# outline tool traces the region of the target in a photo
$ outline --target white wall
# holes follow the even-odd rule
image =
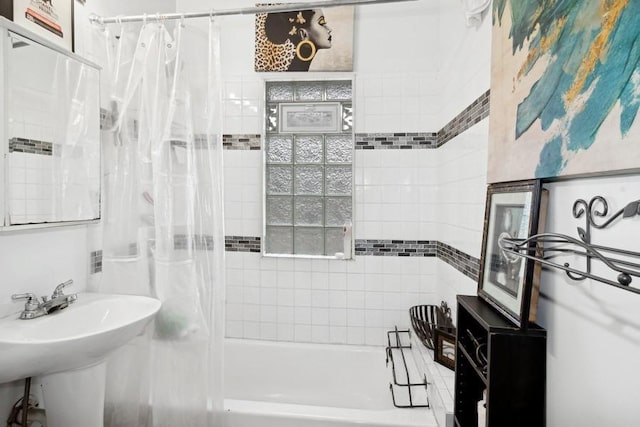
[[[486,164],[488,141],[488,117],[450,141],[437,150],[438,203],[432,207],[436,215],[438,227],[437,239],[476,258],[480,258],[486,190]],[[439,65],[436,84],[441,90],[439,101],[439,122],[442,127],[490,88],[490,61],[491,19],[485,16],[479,27],[467,27],[464,14],[463,1],[439,0],[438,5],[438,15],[437,54]],[[438,295],[452,306],[455,319],[455,294],[476,294],[477,282],[461,274],[449,264],[440,261],[438,265]]]
[[[443,125],[488,89],[490,85],[490,69],[491,17],[490,10],[483,15],[482,23],[477,27],[467,27],[464,12],[464,4],[471,3],[465,0],[438,0],[438,55],[440,66],[437,84],[441,87],[443,94],[439,101],[440,120]]]
[[[543,272],[539,310],[539,322],[547,331],[547,426],[560,427],[571,425],[590,427],[600,426],[625,427],[637,424],[640,414],[640,407],[637,403],[637,386],[640,382],[640,370],[637,363],[637,356],[640,352],[640,296],[596,281],[573,282],[562,272],[548,270]],[[640,175],[619,177],[587,179],[567,181],[546,185],[550,192],[550,206],[546,230],[577,237],[577,227],[585,227],[584,219],[574,219],[571,206],[578,197],[588,201],[596,195],[604,196],[609,203],[610,213],[615,213],[629,202],[640,199]],[[592,241],[596,244],[608,245],[638,252],[637,237],[640,217],[622,219],[605,230],[592,230]],[[594,260],[594,271],[615,281],[617,274],[609,272]],[[574,267],[584,268],[584,259],[568,260]]]

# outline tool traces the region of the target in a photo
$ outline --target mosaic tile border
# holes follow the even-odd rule
[[[450,265],[472,280],[477,281],[479,276],[480,260],[442,242],[425,240],[391,240],[355,239],[355,256],[387,256],[410,257],[436,257]],[[261,253],[261,238],[252,236],[225,236],[225,250],[229,252],[240,252]],[[174,245],[175,249],[186,249],[190,240],[194,248],[209,250],[213,249],[213,237],[209,235],[195,235],[189,240],[186,235],[175,235]],[[90,253],[90,274],[102,272],[102,264],[103,254],[101,249]],[[135,254],[138,246],[133,243],[129,249]]]
[[[16,152],[49,156],[53,156],[53,143],[49,142],[23,138],[16,137],[9,139],[9,152]]]
[[[242,252],[261,253],[261,237],[245,236],[225,236],[225,250],[231,252]]]
[[[223,134],[223,149],[234,150],[261,150],[261,143],[262,135],[258,134]]]
[[[214,240],[212,235],[201,235],[195,234],[191,236],[184,234],[176,234],[173,236],[174,242],[174,249],[183,249],[204,250],[211,251],[214,247]]]
[[[457,269],[461,273],[475,281],[479,278],[480,260],[440,241],[424,240],[406,240],[360,239],[355,239],[355,256],[387,256],[410,257],[436,257]],[[225,250],[232,252],[244,252],[261,253],[261,237],[239,236],[225,236]]]
[[[436,133],[356,133],[355,149],[435,149],[440,147],[458,135],[462,133],[488,116],[490,109],[490,89],[468,106],[441,129]]]
[[[438,133],[433,133],[420,132],[416,133],[359,133],[355,135],[355,149],[401,149],[424,148],[436,148],[438,141]]]
[[[90,274],[94,274],[102,272],[102,250],[98,250],[90,252],[89,262],[90,260],[89,270]]]
[[[408,256],[413,257],[435,257],[437,254],[437,241],[415,240],[383,240],[355,239],[355,256],[399,256],[404,257]]]
[[[473,102],[459,114],[443,127],[438,133],[438,148],[445,144],[447,142],[476,124],[485,118],[489,116],[490,110],[490,90],[488,90]]]
[[[479,278],[480,260],[468,254],[442,242],[438,242],[438,258],[452,266],[466,276],[477,282]]]
[[[355,256],[413,256],[436,257],[449,264],[468,277],[477,281],[479,274],[480,260],[440,241],[404,240],[366,240],[356,239],[355,248]]]

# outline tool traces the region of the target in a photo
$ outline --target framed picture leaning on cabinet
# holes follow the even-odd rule
[[[478,295],[503,314],[511,321],[520,327],[526,328],[528,323],[536,320],[541,264],[534,261],[503,250],[499,246],[500,239],[524,239],[543,231],[547,204],[547,191],[542,189],[540,179],[514,182],[493,184],[488,187],[486,201],[481,261],[478,288]]]

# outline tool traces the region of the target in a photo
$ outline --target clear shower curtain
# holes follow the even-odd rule
[[[222,190],[222,148],[220,118],[218,39],[216,26],[210,21],[208,32],[182,23],[146,22],[138,27],[113,25],[100,32],[106,43],[107,67],[102,74],[108,81],[113,121],[104,140],[103,273],[100,291],[154,296],[163,302],[150,333],[137,338],[108,360],[105,412],[105,427],[218,426],[223,400],[224,244]]]

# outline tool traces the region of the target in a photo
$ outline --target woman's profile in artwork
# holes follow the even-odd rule
[[[256,18],[256,52],[255,67],[256,71],[308,71],[311,64],[319,50],[331,48],[332,44],[331,28],[327,24],[322,9],[310,9],[290,12],[267,13]]]

